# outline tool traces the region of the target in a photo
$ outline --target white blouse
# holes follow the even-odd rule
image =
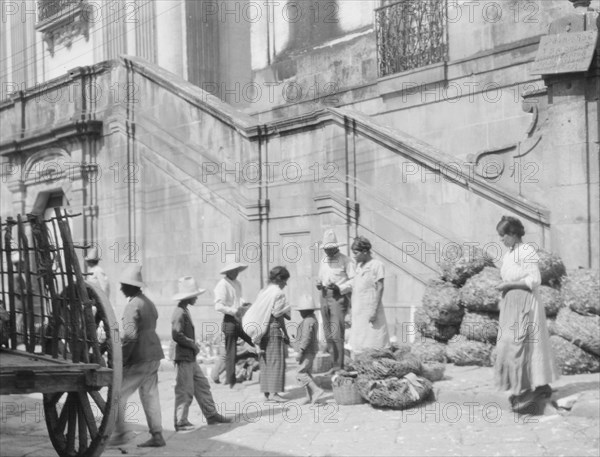
[[[501,274],[503,281],[514,282],[524,280],[529,289],[533,291],[541,284],[541,278],[538,264],[539,257],[534,246],[526,243],[517,243],[513,249],[505,254],[502,261]]]

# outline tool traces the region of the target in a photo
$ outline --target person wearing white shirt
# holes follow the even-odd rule
[[[254,344],[251,339],[242,328],[240,320],[240,313],[243,304],[242,293],[242,286],[240,282],[237,278],[240,272],[246,269],[248,266],[240,263],[230,263],[219,272],[225,276],[217,283],[214,290],[215,300],[215,310],[224,314],[222,329],[225,336],[225,352],[226,378],[225,383],[233,387],[236,382],[236,370],[235,372],[237,349],[237,343],[238,337],[241,338],[249,344],[254,347]]]
[[[321,260],[316,288],[321,292],[320,302],[324,333],[328,346],[328,350],[332,357],[332,372],[343,369],[344,363],[345,318],[350,306],[350,296],[352,288],[352,280],[355,269],[353,261],[339,251],[340,244],[333,230],[327,230],[324,235],[322,247],[326,256]]]
[[[88,253],[85,258],[88,274],[86,278],[89,282],[93,283],[99,287],[101,291],[105,294],[107,298],[110,298],[110,286],[108,277],[103,270],[98,264],[100,259],[97,248],[93,246]]]

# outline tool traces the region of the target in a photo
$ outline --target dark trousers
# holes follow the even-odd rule
[[[331,289],[324,289],[321,298],[321,311],[323,322],[323,327],[325,336],[328,346],[328,351],[332,358],[333,368],[341,369],[344,365],[344,349],[345,327],[345,316],[348,310],[348,297],[335,294]]]
[[[236,382],[236,366],[237,344],[238,337],[243,339],[244,341],[254,347],[254,345],[250,337],[244,332],[240,322],[234,317],[230,315],[225,315],[222,326],[222,330],[225,336],[225,347],[226,353],[225,357],[226,377],[225,383],[233,386]]]

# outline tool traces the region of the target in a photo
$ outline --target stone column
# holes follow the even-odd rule
[[[597,40],[595,55],[588,71],[564,72],[564,68],[555,74],[544,74],[543,78],[548,90],[548,122],[544,134],[544,173],[552,173],[546,201],[551,212],[552,250],[560,254],[568,268],[599,268],[599,211],[600,191],[598,145],[598,104],[600,89],[599,47]],[[590,0],[569,0],[574,4],[575,12],[553,22],[549,29],[549,35],[558,34],[568,38],[568,34],[598,31],[598,13],[589,8]]]

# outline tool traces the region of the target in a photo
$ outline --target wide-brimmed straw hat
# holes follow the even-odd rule
[[[338,248],[341,246],[345,245],[345,243],[339,243],[337,239],[337,237],[333,229],[327,229],[323,235],[322,246],[320,246],[324,249]]]
[[[233,262],[228,264],[220,271],[220,274],[226,274],[226,273],[234,270],[238,270],[240,272],[248,268],[248,265],[237,262]]]
[[[312,296],[305,294],[300,297],[298,304],[293,308],[298,311],[307,310],[314,310],[318,309],[318,307],[315,303]]]
[[[92,248],[88,250],[87,254],[84,259],[84,260],[89,261],[99,261],[100,259],[99,254],[98,256],[98,251],[97,247],[92,247]]]
[[[179,278],[178,283],[178,292],[171,298],[176,301],[179,301],[191,298],[196,297],[206,292],[206,289],[202,289],[198,287],[196,282],[194,278],[190,276],[187,276]]]
[[[141,273],[142,265],[130,265],[122,272],[119,281],[120,283],[140,287],[144,286]]]

